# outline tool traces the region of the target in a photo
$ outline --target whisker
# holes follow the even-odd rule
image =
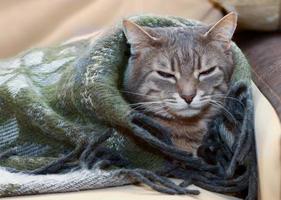
[[[132,105],[147,104],[155,104],[160,103],[158,104],[163,103],[171,103],[175,102],[171,99],[161,99],[163,100],[153,101],[148,101],[133,103],[132,103],[128,105]]]
[[[215,94],[213,95],[207,95],[203,97],[211,97],[220,98],[233,100],[239,103],[243,106],[244,109],[245,107],[243,103],[241,103],[243,102],[238,99],[233,97],[229,97],[222,94]],[[205,99],[203,98],[202,98],[203,100]]]
[[[118,89],[122,94],[122,92],[125,93],[134,94],[142,96],[152,97],[156,97],[158,96],[151,95],[147,95],[139,93],[131,92],[126,90]],[[116,90],[116,88],[107,84],[103,83],[104,82],[99,82],[99,84],[104,86],[108,88]]]
[[[132,103],[128,103],[128,104],[133,110],[142,109],[143,112],[151,112],[154,114],[166,113],[164,112],[166,111],[162,109],[166,106],[160,104],[167,103],[176,103],[175,99],[171,98],[166,98],[168,99],[163,99],[155,101],[149,101]],[[159,98],[159,96],[154,95],[150,95],[139,93],[119,89],[119,90],[121,93],[125,93],[137,95],[145,97]],[[112,86],[106,84],[102,82],[98,83],[103,86],[111,89],[116,90],[116,88]],[[132,113],[128,111],[127,116],[128,116]],[[161,105],[162,106],[157,106],[157,104]],[[122,106],[126,106],[124,105],[119,105]]]
[[[229,112],[231,111],[229,111],[222,105],[218,102],[216,101],[211,100],[209,103],[213,105],[218,107],[219,108],[223,110],[221,111],[224,111],[227,115],[231,117],[234,123],[235,122],[236,124],[236,120],[235,117]]]
[[[152,111],[150,111],[154,113],[153,114],[157,115],[162,114],[167,112],[164,110],[163,111],[164,106],[162,107],[157,108],[159,109],[155,109]]]
[[[154,95],[149,95],[145,94],[132,92],[124,90],[119,90],[124,93],[133,94],[141,96],[152,97],[158,97]]]
[[[141,105],[139,104],[143,105],[150,104],[155,104],[159,103],[159,104],[163,102],[161,101],[148,101],[144,102],[141,102],[128,104],[132,106],[133,105]]]

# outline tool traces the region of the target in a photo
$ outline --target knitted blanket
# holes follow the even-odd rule
[[[129,49],[120,24],[95,38],[83,39],[48,48],[34,49],[23,53],[14,58],[0,61],[0,170],[0,197],[30,194],[73,191],[109,187],[137,183],[143,183],[160,192],[171,194],[199,194],[199,191],[188,189],[188,185],[193,184],[211,191],[230,194],[249,199],[256,199],[257,189],[257,176],[253,121],[253,106],[250,88],[250,68],[245,58],[237,46],[233,42],[232,47],[235,63],[235,68],[230,89],[224,103],[226,112],[220,113],[210,125],[209,130],[200,147],[200,156],[196,157],[173,146],[167,130],[149,117],[130,108],[120,92],[123,72],[129,58]],[[175,17],[167,17],[143,15],[129,18],[137,24],[150,27],[187,26],[205,26],[198,22]],[[184,180],[179,186],[167,178],[174,177]]]

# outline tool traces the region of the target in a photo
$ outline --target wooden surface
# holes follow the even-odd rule
[[[272,104],[276,110],[280,119],[281,119],[281,32],[264,33],[254,32],[241,32],[236,37],[238,45],[243,51],[252,67],[252,73],[253,79],[256,84],[261,91],[268,99]]]

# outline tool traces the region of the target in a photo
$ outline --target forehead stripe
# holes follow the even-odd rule
[[[201,68],[201,58],[198,52],[194,49],[193,48],[194,55],[194,60],[197,60],[197,62],[195,66],[194,64],[194,68],[196,68],[200,70]],[[196,55],[197,57],[197,59],[195,59]]]
[[[175,66],[174,55],[171,60],[171,69],[174,73],[176,69],[175,70]]]
[[[182,72],[181,71],[180,59],[178,55],[178,54],[175,54],[174,58],[175,57],[176,64],[175,67],[176,65],[176,69],[178,72]]]

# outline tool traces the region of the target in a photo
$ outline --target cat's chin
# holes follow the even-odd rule
[[[200,109],[184,109],[186,110],[182,110],[175,112],[175,116],[179,118],[192,118],[197,116],[200,115],[201,111]]]
[[[158,114],[157,116],[161,118],[168,119],[185,119],[194,118],[200,115],[201,114],[201,110],[199,109],[187,108],[189,109],[175,110],[170,110],[164,113]]]

